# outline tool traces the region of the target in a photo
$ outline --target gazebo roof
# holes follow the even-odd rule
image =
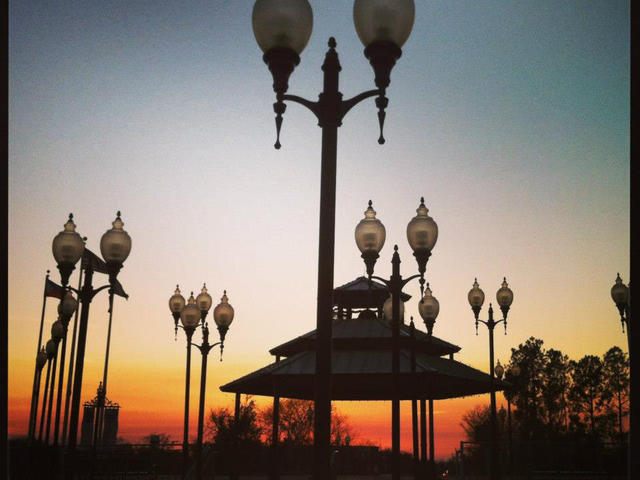
[[[371,315],[363,315],[358,318],[335,319],[332,326],[332,345],[335,350],[391,349],[392,333],[389,321],[377,318],[371,311]],[[416,342],[415,351],[437,356],[448,355],[459,351],[460,347],[415,329],[415,336]],[[288,357],[304,351],[315,349],[316,331],[313,330],[273,348],[268,352],[275,356]],[[402,346],[410,342],[410,326],[402,323],[400,327],[400,340]]]
[[[370,281],[365,276],[360,276],[354,280],[334,289],[333,294],[333,303],[340,308],[381,308],[384,303],[389,296],[389,290],[387,286],[374,280]],[[409,300],[411,296],[403,292],[400,298],[405,302]]]
[[[416,353],[416,368],[413,374],[411,370],[411,353],[406,347],[400,350],[399,390],[401,399],[421,398],[442,399],[486,393],[490,392],[490,376],[455,360],[428,355],[424,353]],[[394,391],[391,367],[391,349],[354,351],[338,350],[332,351],[332,400],[388,400],[393,398]],[[313,399],[314,393],[315,365],[315,351],[304,351],[281,361],[273,363],[220,387],[223,392],[228,392],[302,399]],[[495,391],[503,390],[507,384],[495,378]]]
[[[332,400],[388,400],[394,398],[395,392],[392,371],[392,333],[390,323],[382,318],[381,307],[390,294],[385,285],[361,277],[333,290],[336,318],[332,322]],[[452,355],[461,348],[416,329],[412,336],[411,327],[403,322],[400,326],[400,371],[398,379],[398,390],[401,399],[423,398],[443,399],[491,392],[491,376],[454,360]],[[279,358],[284,358],[220,387],[223,392],[228,392],[305,399],[314,399],[316,334],[314,330],[271,349],[270,353]],[[503,390],[506,384],[496,379],[495,390]],[[352,318],[353,309],[363,309],[356,318]],[[415,370],[412,369],[412,351],[415,355]],[[402,299],[406,301],[411,296],[404,294]],[[447,354],[451,358],[441,358]]]

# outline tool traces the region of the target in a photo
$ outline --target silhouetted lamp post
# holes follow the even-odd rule
[[[51,421],[51,417],[53,405],[53,399],[55,388],[55,378],[58,361],[58,347],[65,333],[63,324],[59,317],[51,326],[51,339],[53,340],[55,347],[55,352],[53,356],[53,364],[51,372],[51,380],[47,410],[46,430],[45,437],[45,444],[49,444],[49,438]],[[62,371],[62,364],[61,369]]]
[[[176,332],[178,327],[176,318],[183,322],[181,326],[184,330],[187,337],[187,354],[185,396],[185,407],[183,445],[183,477],[186,477],[188,470],[188,434],[191,350],[192,345],[198,348],[202,355],[200,391],[196,451],[196,475],[199,480],[202,475],[202,454],[204,411],[204,403],[206,388],[207,360],[208,354],[214,347],[220,345],[221,357],[224,346],[224,339],[234,316],[234,309],[228,302],[228,298],[225,290],[220,302],[214,309],[213,315],[220,337],[220,341],[211,345],[208,340],[209,333],[208,324],[206,318],[212,305],[212,299],[204,284],[198,297],[194,298],[192,292],[187,303],[181,294],[178,286],[169,300],[169,307],[176,322]],[[190,342],[194,332],[198,326],[202,326],[203,340],[201,345]]]
[[[47,341],[44,348],[47,359],[46,361],[47,365],[47,371],[45,383],[45,387],[43,393],[43,402],[41,412],[40,423],[38,437],[38,441],[41,442],[44,430],[44,426],[47,409],[47,404],[49,384],[51,376],[51,372],[52,362],[56,354],[57,346],[53,338],[52,338]]]
[[[488,312],[489,316],[487,321],[479,319],[479,315],[485,298],[484,292],[479,287],[477,280],[476,278],[472,288],[468,294],[468,300],[475,317],[476,336],[478,331],[478,322],[482,323],[486,325],[489,331],[490,378],[490,393],[491,405],[489,475],[490,480],[499,478],[499,473],[497,451],[497,420],[494,379],[495,375],[494,366],[494,346],[493,333],[495,326],[502,322],[506,333],[507,323],[507,315],[513,300],[513,294],[504,277],[501,287],[496,294],[496,298],[503,315],[503,319],[494,321],[492,304],[490,304]]]
[[[347,112],[362,100],[375,96],[380,128],[379,144],[385,143],[382,132],[388,101],[385,91],[390,82],[390,72],[402,53],[401,48],[412,30],[415,12],[414,0],[356,0],[353,7],[354,23],[358,35],[365,46],[364,54],[374,69],[376,89],[367,91],[343,101],[339,88],[339,73],[341,69],[336,50],[336,40],[331,36],[323,65],[323,90],[316,102],[287,94],[289,77],[300,61],[300,55],[311,35],[313,20],[312,8],[307,0],[256,0],[252,15],[253,29],[257,43],[264,53],[263,58],[272,74],[276,101],[273,106],[276,117],[276,150],[281,146],[279,136],[287,101],[298,103],[309,109],[317,118],[322,131],[320,220],[318,269],[316,374],[314,400],[314,476],[323,480],[330,477],[331,374],[331,327],[334,260],[336,160],[337,146],[337,130]]]
[[[58,305],[58,311],[63,329],[62,336],[62,344],[60,358],[60,367],[56,405],[56,412],[54,422],[54,427],[53,446],[58,445],[58,439],[60,423],[61,408],[63,384],[64,380],[64,370],[68,327],[71,317],[75,312],[78,306],[78,302],[74,297],[71,291],[67,291],[62,300]]]
[[[208,354],[214,347],[220,345],[221,356],[220,360],[222,361],[222,352],[224,348],[224,340],[229,327],[233,320],[234,316],[234,311],[232,306],[228,302],[228,298],[225,290],[220,302],[214,309],[213,315],[219,333],[220,341],[211,345],[209,344],[208,339],[209,331],[208,324],[205,320],[206,315],[212,304],[210,295],[206,292],[206,286],[203,286],[202,293],[197,297],[196,301],[200,307],[202,314],[201,318],[203,339],[201,345],[194,344],[200,351],[202,355],[201,378],[198,420],[198,427],[196,453],[196,478],[199,480],[202,478],[202,449],[203,437],[204,405],[206,385],[207,360]]]
[[[382,307],[386,318],[391,321],[392,339],[392,375],[395,395],[392,399],[392,479],[400,479],[399,463],[400,447],[400,410],[399,387],[399,344],[400,322],[403,315],[404,307],[400,299],[403,287],[413,279],[419,278],[421,297],[419,304],[419,312],[425,323],[430,336],[439,310],[439,303],[433,296],[428,284],[426,294],[424,289],[426,265],[437,240],[438,232],[437,224],[428,214],[422,197],[416,215],[407,226],[407,239],[418,264],[418,274],[403,279],[400,274],[400,259],[397,245],[395,245],[392,260],[392,275],[388,280],[373,275],[376,261],[385,242],[386,230],[378,218],[370,200],[364,216],[355,229],[355,240],[365,263],[368,277],[383,282],[389,289],[391,296]]]
[[[628,287],[624,284],[618,272],[614,285],[611,287],[611,296],[619,312],[623,330],[624,331],[626,325],[626,329],[628,344],[628,349],[630,355],[631,353],[631,343],[630,332],[631,324],[630,297],[630,286]]]
[[[124,223],[118,210],[116,218],[112,223],[112,228],[106,231],[101,237],[100,248],[109,277],[109,284],[94,289],[92,284],[94,267],[90,261],[86,267],[83,287],[79,292],[71,287],[67,287],[77,292],[81,306],[80,322],[78,334],[76,364],[73,380],[73,391],[69,423],[68,454],[69,460],[66,467],[66,478],[72,478],[75,467],[75,456],[82,385],[84,360],[90,304],[93,299],[100,291],[110,287],[116,279],[124,261],[128,258],[132,246],[131,237],[123,229]],[[84,251],[84,243],[82,238],[75,230],[75,226],[71,213],[64,229],[54,238],[52,246],[53,253],[62,277],[62,284],[66,286],[70,275]]]
[[[196,302],[192,291],[188,301],[180,313],[181,326],[185,332],[187,342],[186,343],[187,352],[186,359],[185,399],[184,425],[183,440],[183,478],[186,478],[188,466],[188,460],[189,440],[188,436],[189,426],[189,403],[190,381],[191,351],[191,341],[193,334],[199,323],[201,315],[200,309]]]

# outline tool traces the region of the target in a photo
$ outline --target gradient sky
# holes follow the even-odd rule
[[[108,396],[122,405],[120,435],[132,441],[161,430],[180,440],[184,386],[184,334],[175,341],[167,301],[178,282],[186,295],[206,282],[216,303],[225,288],[237,314],[227,338],[223,364],[212,354],[206,407],[232,405],[233,397],[219,392],[218,386],[271,361],[267,349],[315,328],[320,168],[320,130],[310,112],[292,103],[284,116],[281,151],[274,150],[273,84],[251,30],[252,1],[43,1],[9,2],[9,434],[25,433],[45,270],[59,280],[50,244],[71,211],[88,247],[99,254],[99,241],[119,208],[134,249],[119,276],[131,299],[115,301]],[[617,272],[629,280],[629,20],[628,1],[494,1],[417,1],[415,26],[392,73],[384,146],[379,146],[376,110],[372,99],[350,111],[339,132],[338,148],[335,283],[340,286],[365,272],[352,233],[370,198],[388,232],[375,273],[388,276],[393,243],[398,243],[406,277],[417,270],[404,231],[422,196],[439,228],[439,236],[426,275],[442,307],[433,334],[463,347],[457,359],[488,372],[488,339],[484,326],[477,337],[466,297],[475,276],[491,300],[505,274],[515,295],[506,336],[496,329],[496,357],[505,362],[513,348],[532,335],[574,358],[627,346],[609,291]],[[321,65],[329,36],[335,36],[342,66],[341,89],[346,98],[373,87],[373,75],[353,27],[351,2],[312,1],[314,20],[312,37],[290,81],[290,92],[315,100],[322,86]],[[92,303],[82,400],[92,398],[102,373],[107,319],[105,293]],[[459,419],[466,410],[489,401],[487,395],[436,403],[437,457],[448,456],[463,437]],[[349,415],[361,439],[389,445],[389,403],[340,403],[337,408]],[[410,285],[407,315],[417,315],[417,285]],[[194,365],[191,412],[195,412],[199,367]],[[404,422],[402,448],[410,449],[409,422]],[[55,318],[53,301],[48,304],[46,332]]]

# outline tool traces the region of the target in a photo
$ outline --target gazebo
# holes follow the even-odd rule
[[[389,294],[388,288],[383,284],[360,277],[334,290],[334,301],[332,335],[332,400],[391,400],[394,394],[391,368],[392,342],[391,323],[384,318],[383,305]],[[400,400],[413,400],[414,455],[418,455],[416,448],[416,402],[420,400],[422,459],[426,460],[426,402],[429,402],[430,460],[433,460],[433,400],[453,398],[491,392],[491,379],[489,375],[455,360],[453,355],[460,351],[460,347],[418,330],[403,320],[400,327],[400,363],[399,376]],[[314,389],[316,332],[313,330],[269,350],[276,360],[272,363],[220,387],[220,391],[236,393],[236,410],[238,409],[240,393],[274,397],[273,447],[278,446],[279,398],[314,399]],[[503,390],[506,384],[494,378],[494,390]],[[412,297],[403,293],[402,301],[406,301]]]

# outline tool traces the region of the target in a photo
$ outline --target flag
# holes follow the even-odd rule
[[[52,281],[47,278],[45,286],[45,297],[52,297],[60,299],[64,299],[63,298],[65,294],[65,289],[61,286]]]
[[[113,294],[118,295],[128,300],[129,296],[129,295],[125,293],[121,284],[117,279],[113,279],[111,283],[111,290]]]
[[[106,274],[108,273],[106,263],[102,259],[85,247],[82,258],[82,267],[85,271],[87,268],[91,268],[95,272]]]

